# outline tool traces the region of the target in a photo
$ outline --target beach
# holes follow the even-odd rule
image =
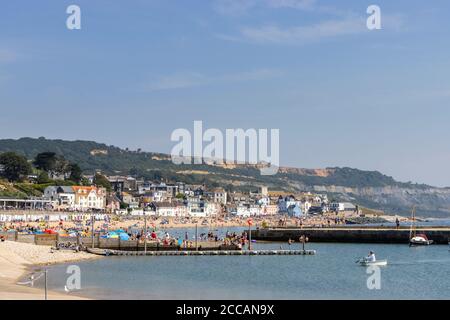
[[[295,227],[301,225],[314,227],[332,225],[336,225],[335,219],[339,218],[338,224],[344,224],[345,219],[354,218],[358,216],[353,212],[345,212],[338,215],[333,213],[329,213],[318,216],[311,216],[305,219],[276,215],[266,215],[247,217],[165,217],[147,216],[147,228],[156,229],[187,228],[193,228],[196,226],[206,226],[210,228],[248,227],[249,218],[253,227],[265,227],[290,226]],[[6,229],[14,229],[24,227],[39,227],[71,229],[87,227],[90,223],[90,219],[76,220],[63,219],[54,221],[41,221],[20,221],[4,222],[0,224]],[[129,216],[111,215],[107,223],[108,229],[128,229],[129,227],[140,228],[144,228],[144,218],[141,216]],[[377,217],[393,223],[397,216],[382,215]],[[105,227],[105,221],[97,220],[95,224],[96,231]],[[56,216],[63,213],[48,211],[39,213]],[[409,219],[402,217],[398,217],[403,224]],[[20,214],[27,214],[27,211],[21,211]]]
[[[44,293],[42,289],[33,288],[29,286],[21,285],[16,283],[32,271],[33,266],[38,266],[93,259],[97,259],[99,257],[85,252],[59,251],[50,252],[50,247],[18,242],[5,241],[0,243],[0,300],[44,300]],[[48,291],[48,299],[53,300],[63,300],[84,299],[71,294],[64,294]]]

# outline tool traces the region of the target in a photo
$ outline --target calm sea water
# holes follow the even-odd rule
[[[318,250],[316,256],[200,256],[138,257],[109,257],[102,259],[77,263],[81,270],[81,290],[73,294],[102,299],[450,299],[450,253],[447,245],[438,245],[411,248],[407,245],[309,243],[306,248]],[[378,259],[388,259],[389,265],[381,268],[381,290],[369,290],[367,286],[368,275],[365,268],[355,264],[356,259],[367,254],[368,250],[375,250]],[[50,267],[49,274],[49,289],[63,291],[67,276],[66,272],[67,264]],[[254,243],[255,249],[271,249],[288,248],[287,243]],[[170,231],[184,236],[185,230]],[[294,244],[291,249],[300,248],[299,244]],[[189,234],[193,235],[193,230],[189,229]],[[208,230],[200,229],[200,233]]]

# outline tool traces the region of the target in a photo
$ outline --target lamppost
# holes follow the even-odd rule
[[[252,220],[250,217],[247,221],[247,222],[249,226],[249,237],[248,250],[251,250],[251,230]]]
[[[196,223],[195,228],[195,248],[197,252],[198,250],[198,223]]]
[[[145,211],[145,208],[143,208],[144,222],[144,255],[146,255],[147,251],[147,219]]]
[[[299,240],[302,244],[303,253],[304,251],[305,253],[305,243],[309,241],[309,238],[307,236],[303,235],[299,238]]]
[[[95,240],[94,242],[95,238],[94,238],[95,236],[95,231],[94,227],[95,219],[93,213],[91,213],[91,232],[92,244],[92,248],[95,248]]]

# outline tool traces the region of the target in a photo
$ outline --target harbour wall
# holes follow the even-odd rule
[[[268,228],[252,230],[251,233],[252,239],[264,241],[281,241],[286,242],[290,239],[298,242],[300,237],[304,235],[309,238],[309,242],[330,242],[353,243],[399,243],[408,244],[410,237],[410,230],[406,228],[399,229],[393,228],[361,228],[355,227],[347,228],[344,227],[340,228]],[[448,244],[450,237],[450,228],[418,228],[416,231],[417,234],[424,234],[436,244]]]

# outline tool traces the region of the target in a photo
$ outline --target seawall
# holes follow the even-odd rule
[[[354,243],[399,243],[408,244],[410,237],[410,231],[407,227],[399,229],[387,227],[337,227],[333,228],[269,228],[252,230],[251,235],[253,239],[267,241],[281,241],[286,242],[290,239],[297,242],[302,235],[308,236],[310,242],[331,242]],[[431,227],[427,228],[417,228],[416,234],[424,234],[436,244],[448,244],[450,237],[450,228],[438,227]]]

